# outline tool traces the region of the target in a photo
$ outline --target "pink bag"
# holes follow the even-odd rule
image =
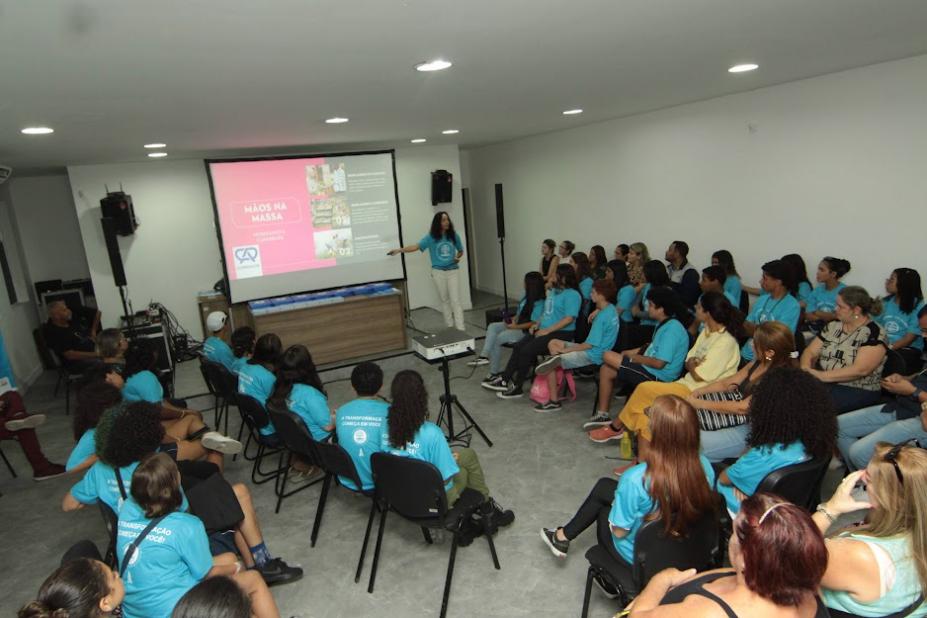
[[[545,375],[536,375],[533,380],[529,395],[530,399],[540,404],[547,403],[550,399],[547,376]],[[572,371],[565,371],[561,368],[557,366],[556,373],[556,377],[558,388],[562,394],[564,387],[564,379],[566,382],[566,387],[569,398],[572,401],[576,399],[576,392],[575,383],[573,378]]]

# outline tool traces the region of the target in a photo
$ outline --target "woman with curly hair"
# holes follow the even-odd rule
[[[391,384],[391,404],[387,418],[388,432],[388,443],[386,451],[395,455],[406,456],[429,462],[436,467],[444,479],[448,505],[452,506],[465,490],[476,491],[482,494],[483,502],[480,511],[482,516],[490,518],[490,529],[508,525],[514,521],[513,511],[502,509],[491,496],[476,452],[469,448],[460,448],[452,452],[442,431],[437,425],[428,420],[428,395],[421,375],[413,370],[403,370],[396,374]]]
[[[121,391],[115,386],[105,381],[91,382],[79,391],[77,397],[76,408],[73,424],[73,434],[77,443],[71,453],[65,465],[67,471],[75,473],[85,471],[97,461],[95,437],[96,428],[100,418],[106,410],[116,405],[122,401]]]
[[[743,500],[754,493],[761,482],[768,474],[778,469],[814,458],[830,458],[835,450],[837,422],[827,391],[820,382],[799,369],[786,367],[781,367],[769,371],[753,392],[750,407],[750,429],[746,442],[749,450],[719,476],[717,488],[724,498],[730,512],[736,515]]]

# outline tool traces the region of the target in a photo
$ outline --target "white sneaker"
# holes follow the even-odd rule
[[[42,414],[33,414],[21,418],[17,418],[6,422],[4,426],[7,430],[15,432],[21,430],[34,428],[43,425],[46,421],[46,416]]]
[[[488,365],[490,362],[489,358],[479,356],[472,360],[467,362],[466,365],[472,367]]]
[[[241,442],[223,435],[215,431],[211,431],[204,434],[200,440],[204,448],[229,455],[235,455],[241,452],[243,448]]]

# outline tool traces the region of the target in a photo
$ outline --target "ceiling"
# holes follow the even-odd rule
[[[480,145],[670,106],[927,52],[927,0],[157,0],[0,0],[0,161],[21,173],[84,163],[146,160],[144,142],[167,142],[171,159],[328,145],[341,149],[353,144],[408,145],[409,138],[426,137],[429,144]],[[423,74],[412,70],[416,62],[444,56],[455,65],[442,73]],[[728,75],[727,66],[748,60],[760,64],[758,72]],[[54,135],[24,136],[19,129],[38,124],[53,126]],[[322,119],[337,115],[352,119],[345,125],[326,125]],[[560,112],[577,106],[587,111],[568,118]],[[448,128],[461,129],[457,136],[440,135]]]

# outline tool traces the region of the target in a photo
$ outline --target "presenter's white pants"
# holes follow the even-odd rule
[[[431,269],[431,275],[436,287],[442,306],[442,310],[446,326],[450,328],[456,328],[460,330],[464,330],[463,310],[460,301],[458,269],[447,270]]]

